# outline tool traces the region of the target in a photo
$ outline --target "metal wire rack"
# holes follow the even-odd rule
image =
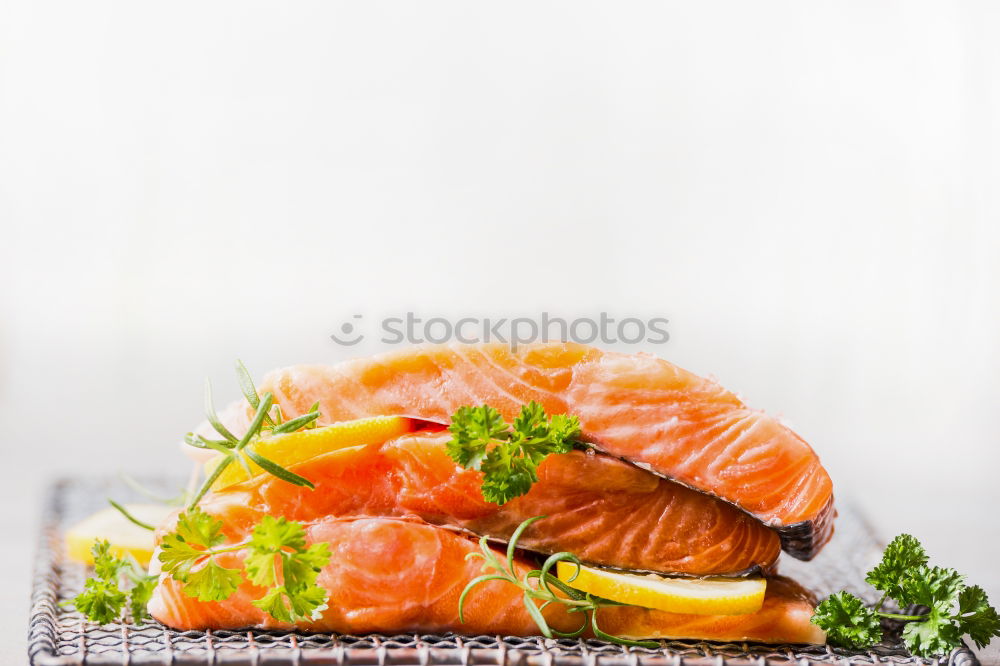
[[[129,491],[111,480],[62,480],[51,486],[38,548],[29,631],[29,656],[33,666],[177,665],[280,666],[317,665],[342,666],[438,665],[587,666],[746,666],[834,664],[841,666],[880,664],[979,666],[974,654],[964,647],[937,661],[910,656],[898,643],[889,642],[864,653],[819,646],[773,645],[666,640],[656,649],[622,647],[596,640],[414,634],[361,636],[270,631],[176,631],[154,622],[145,625],[115,624],[101,626],[85,621],[78,612],[60,606],[60,602],[76,596],[88,572],[85,567],[64,557],[63,534],[66,526],[100,506],[109,492],[126,499]],[[783,561],[781,570],[821,594],[845,588],[870,599],[861,574],[877,558],[881,548],[869,527],[855,510],[842,511],[834,540],[814,562]]]

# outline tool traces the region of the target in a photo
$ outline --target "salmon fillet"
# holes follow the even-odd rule
[[[578,451],[548,457],[538,468],[539,480],[527,494],[500,506],[483,500],[480,490],[483,473],[458,467],[446,454],[449,432],[425,431],[402,436],[384,443],[338,449],[289,467],[317,485],[315,490],[291,485],[271,475],[260,475],[205,497],[202,507],[229,521],[234,512],[249,511],[309,523],[328,517],[415,516],[432,523],[506,541],[521,522],[533,516],[548,515],[522,536],[520,546],[546,554],[568,551],[593,564],[629,569],[697,575],[738,575],[771,568],[781,551],[777,535],[743,512],[719,500],[658,477],[607,455]]]
[[[777,419],[750,408],[722,386],[648,354],[628,355],[571,343],[543,343],[512,350],[504,344],[422,346],[330,366],[297,366],[272,372],[264,380],[260,390],[272,392],[286,415],[303,414],[317,400],[325,423],[376,415],[404,415],[446,424],[458,406],[491,404],[510,421],[524,404],[533,400],[542,404],[548,413],[569,413],[579,417],[584,438],[596,449],[735,505],[780,533],[784,550],[801,559],[811,559],[832,536],[834,512],[831,480],[811,447]]]
[[[467,554],[478,551],[478,545],[468,538],[424,523],[381,518],[347,519],[325,518],[307,527],[307,541],[329,543],[332,557],[319,576],[318,584],[330,591],[328,606],[319,619],[295,627],[312,631],[358,634],[371,633],[456,633],[525,636],[539,633],[524,607],[519,589],[507,583],[493,580],[475,587],[466,599],[464,624],[458,619],[458,598],[467,583],[481,573],[479,559],[466,559]],[[813,607],[801,590],[790,583],[770,583],[764,605],[758,613],[740,616],[695,616],[632,608],[610,608],[599,611],[602,629],[623,634],[773,642],[823,642],[822,632],[808,621]],[[219,602],[201,602],[184,594],[177,582],[163,575],[148,607],[154,619],[176,629],[288,628],[250,604],[264,592],[246,581],[229,599]],[[560,606],[552,605],[542,610],[551,627],[566,632],[579,626],[580,617],[567,615]],[[243,538],[251,527],[237,516],[225,523],[229,538]],[[220,565],[237,566],[242,556],[239,551],[219,556]],[[519,557],[515,566],[519,575],[534,567],[534,563]]]

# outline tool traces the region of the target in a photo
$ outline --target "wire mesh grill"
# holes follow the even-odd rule
[[[96,625],[85,621],[79,613],[59,605],[79,592],[88,569],[64,557],[63,528],[99,507],[109,493],[126,499],[128,490],[112,481],[64,480],[54,484],[49,495],[38,549],[29,632],[29,655],[33,666],[168,665],[289,666],[303,664],[378,666],[404,664],[435,665],[510,664],[516,666],[744,666],[834,664],[842,665],[891,664],[979,666],[974,654],[964,647],[937,661],[913,657],[892,640],[869,651],[860,652],[814,646],[666,640],[656,649],[622,647],[596,640],[413,634],[360,636],[279,631],[175,631],[157,623]],[[873,602],[861,576],[879,556],[880,547],[870,528],[855,511],[847,510],[839,517],[836,537],[820,556],[810,563],[783,560],[781,570],[822,595],[845,588]]]

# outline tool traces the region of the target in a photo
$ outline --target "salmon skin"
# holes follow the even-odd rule
[[[832,537],[834,513],[832,483],[811,446],[777,419],[747,407],[737,396],[715,383],[653,356],[614,353],[572,343],[541,343],[512,350],[504,344],[422,346],[330,366],[296,366],[272,372],[264,379],[260,391],[271,391],[285,414],[303,414],[318,400],[324,423],[377,415],[403,415],[447,424],[458,406],[488,404],[496,408],[510,422],[528,401],[538,401],[549,414],[566,413],[578,416],[588,445],[663,477],[731,503],[780,533],[783,549],[798,559],[811,559]]]
[[[572,552],[588,563],[629,570],[700,575],[743,575],[771,569],[781,551],[777,535],[743,512],[719,500],[658,477],[609,456],[581,451],[547,457],[538,468],[539,480],[528,493],[501,506],[483,500],[480,490],[483,473],[458,467],[446,454],[449,433],[438,430],[412,433],[381,444],[340,448],[289,467],[315,484],[316,490],[291,485],[271,475],[261,475],[208,495],[202,502],[207,511],[229,516],[244,509],[308,523],[327,517],[415,516],[427,522],[507,541],[521,522],[533,516],[547,515],[521,538],[520,546],[541,553]]]
[[[201,602],[184,594],[177,582],[163,574],[147,609],[157,621],[179,630],[265,628],[354,634],[443,633],[536,636],[538,628],[524,607],[520,589],[504,581],[491,581],[475,586],[466,599],[464,624],[458,617],[458,598],[469,581],[481,574],[481,560],[465,557],[479,546],[469,538],[424,523],[382,518],[346,519],[326,518],[307,527],[307,541],[328,543],[333,557],[320,574],[317,582],[331,593],[321,618],[294,626],[278,622],[250,603],[265,592],[246,581],[225,601]],[[762,610],[743,616],[698,616],[629,607],[613,607],[597,612],[603,630],[633,636],[694,637],[711,640],[746,640],[768,642],[822,643],[822,632],[808,621],[813,607],[805,595],[791,583],[771,581]],[[567,614],[563,607],[553,604],[541,610],[551,628],[570,632],[581,624],[581,616]],[[239,566],[242,556],[239,551],[218,556],[219,564],[229,567]],[[519,556],[515,568],[520,577],[537,563]],[[225,520],[230,538],[240,538],[239,521]],[[506,556],[496,551],[501,560]]]

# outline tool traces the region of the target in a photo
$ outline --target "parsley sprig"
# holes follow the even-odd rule
[[[536,516],[523,521],[514,532],[508,544],[505,560],[501,560],[490,547],[486,536],[480,539],[480,552],[469,553],[466,558],[478,558],[483,560],[482,570],[484,574],[471,580],[464,589],[459,598],[459,619],[464,623],[464,605],[469,592],[478,585],[491,580],[505,581],[518,587],[522,592],[523,604],[543,635],[548,638],[580,636],[589,626],[597,638],[617,644],[636,647],[656,648],[660,644],[654,641],[636,641],[614,636],[603,631],[598,626],[597,611],[604,607],[628,605],[594,596],[571,587],[549,572],[562,560],[575,564],[577,568],[570,582],[579,574],[581,563],[577,556],[568,552],[554,554],[547,558],[541,568],[528,571],[521,577],[517,576],[514,558],[518,541],[525,530],[546,516]],[[578,613],[582,615],[582,622],[579,628],[572,632],[561,632],[550,627],[543,614],[544,609],[553,604],[563,605],[568,613]],[[536,605],[535,600],[542,601],[541,605]]]
[[[270,392],[260,396],[243,362],[236,361],[237,379],[246,401],[256,412],[246,433],[238,438],[218,419],[209,382],[205,381],[205,416],[221,439],[211,439],[189,432],[184,438],[188,446],[214,450],[225,456],[195,493],[184,493],[177,501],[188,506],[180,515],[174,532],[163,536],[159,558],[166,573],[183,584],[183,592],[202,601],[220,601],[229,597],[245,578],[268,591],[253,603],[279,621],[290,622],[317,617],[326,606],[327,591],[315,584],[319,573],[330,557],[327,544],[305,545],[305,534],[301,524],[267,516],[255,527],[251,538],[241,543],[226,545],[221,524],[196,506],[228,466],[237,463],[251,476],[250,460],[275,477],[296,485],[315,488],[309,480],[290,471],[256,452],[250,445],[263,436],[284,434],[315,427],[320,416],[317,402],[305,415],[286,420]],[[98,541],[94,545],[95,574],[85,582],[84,590],[71,603],[90,620],[103,623],[119,620],[127,603],[134,622],[139,623],[147,616],[146,607],[158,579],[145,573],[132,556],[121,559],[111,556],[108,541]],[[216,558],[220,554],[246,549],[245,570],[222,566]],[[109,503],[127,519],[143,529],[154,530],[154,526],[135,517],[122,505],[110,499]],[[129,478],[127,483],[146,495],[154,497]]]
[[[210,439],[194,433],[187,433],[184,438],[185,443],[195,448],[215,450],[224,457],[188,502],[189,507],[196,506],[227,467],[235,463],[241,465],[249,477],[252,473],[248,460],[255,463],[265,471],[288,483],[314,489],[312,482],[256,452],[250,445],[268,431],[271,435],[284,434],[315,427],[320,415],[318,402],[313,404],[309,412],[293,419],[285,420],[279,405],[274,405],[274,396],[269,392],[260,396],[245,365],[237,359],[236,365],[237,379],[244,397],[255,413],[248,429],[242,437],[237,437],[221,422],[215,409],[210,382],[206,379],[205,390],[205,414],[209,423],[222,439]]]
[[[266,515],[255,528],[247,541],[226,545],[222,531],[223,523],[194,506],[179,515],[175,531],[163,537],[159,557],[163,571],[182,584],[183,593],[202,601],[222,601],[231,596],[245,579],[256,586],[266,588],[266,593],[251,603],[279,621],[289,623],[318,618],[327,607],[328,592],[317,584],[318,574],[331,558],[327,543],[316,543],[307,547],[305,531],[301,523]],[[223,567],[216,559],[219,554],[246,550],[242,569]]]
[[[558,414],[548,417],[540,404],[533,401],[522,408],[512,425],[507,423],[496,409],[485,404],[479,407],[462,406],[452,416],[452,422],[449,428],[453,438],[447,444],[448,456],[463,468],[483,471],[482,495],[487,501],[502,505],[514,498],[526,494],[538,479],[537,467],[548,455],[569,452],[581,429],[577,417]]]
[[[327,608],[328,592],[317,584],[318,575],[331,557],[328,543],[314,543],[306,548],[304,531],[301,524],[266,516],[254,531],[245,562],[246,571],[252,584],[269,588],[268,593],[252,603],[279,621],[294,623],[301,619],[317,619],[322,611]]]
[[[156,584],[157,576],[148,575],[130,554],[120,559],[111,555],[109,542],[104,540],[95,542],[91,550],[94,561],[95,575],[86,581],[82,592],[69,602],[73,606],[91,621],[106,624],[120,619],[127,605],[134,624],[141,624],[147,616],[146,606]]]
[[[881,617],[905,622],[902,635],[904,643],[911,653],[925,657],[944,654],[961,645],[962,636],[968,635],[980,649],[1000,634],[1000,616],[990,604],[985,592],[980,586],[965,586],[964,577],[954,569],[928,566],[927,553],[917,539],[907,533],[896,537],[887,547],[880,563],[866,575],[866,582],[884,594],[873,609],[865,606],[861,599],[847,592],[840,592],[829,597],[817,607],[811,621],[824,629],[831,644],[852,648],[866,648],[882,640]],[[887,599],[894,599],[902,609],[913,606],[924,610],[915,614],[884,612],[882,608]]]

